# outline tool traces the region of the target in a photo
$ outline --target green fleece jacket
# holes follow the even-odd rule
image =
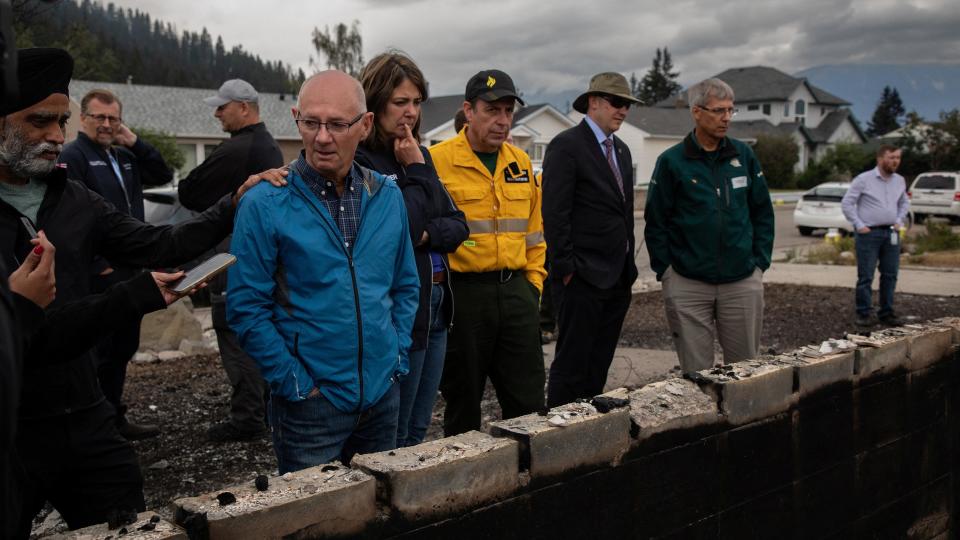
[[[750,147],[743,142],[725,137],[715,152],[705,152],[691,132],[682,142],[670,148],[659,156],[648,191],[644,217],[646,225],[644,235],[652,267],[659,281],[668,267],[684,277],[715,284],[734,282],[748,277],[757,267],[765,271],[770,265],[774,234],[774,214],[769,192],[759,163]]]

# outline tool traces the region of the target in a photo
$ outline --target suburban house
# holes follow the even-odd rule
[[[515,112],[511,134],[514,144],[524,150],[530,157],[534,168],[538,170],[542,167],[543,156],[548,144],[558,133],[575,125],[575,121],[549,104],[532,104],[521,108]],[[427,147],[456,135],[454,128],[454,117],[457,111],[461,109],[464,101],[463,95],[432,96],[422,104],[420,133],[422,142]]]
[[[73,141],[79,128],[80,116],[80,101],[87,92],[95,88],[107,89],[117,95],[123,104],[122,116],[124,123],[134,131],[144,128],[164,132],[173,136],[185,157],[185,165],[177,171],[178,177],[182,177],[205,159],[215,146],[229,138],[229,133],[223,132],[219,121],[213,116],[214,108],[205,104],[202,99],[216,94],[217,89],[203,89],[73,80],[70,84],[71,106],[71,116],[67,128],[67,141]],[[296,101],[296,96],[287,94],[259,93],[260,118],[277,141],[287,162],[292,161],[299,153],[302,143],[290,110]]]
[[[770,67],[755,66],[729,69],[714,76],[733,87],[738,114],[731,123],[730,136],[752,143],[761,135],[779,135],[792,137],[798,146],[797,172],[803,171],[811,160],[819,159],[834,144],[844,142],[863,144],[868,140],[849,109],[849,102],[809,83],[806,79],[794,77]],[[627,120],[649,133],[655,139],[684,137],[692,128],[686,93],[658,102],[654,107],[643,107],[631,112]]]

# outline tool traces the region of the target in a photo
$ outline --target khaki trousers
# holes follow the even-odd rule
[[[762,273],[758,267],[751,276],[740,281],[716,285],[684,277],[674,272],[671,266],[662,276],[662,289],[668,323],[673,336],[682,372],[687,373],[711,368],[714,364],[714,330],[715,326],[723,354],[724,364],[756,357],[759,351],[759,341],[761,333],[764,303],[763,298]]]

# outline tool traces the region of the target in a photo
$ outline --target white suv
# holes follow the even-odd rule
[[[952,222],[960,221],[960,172],[927,172],[917,176],[908,193],[911,199],[911,208],[918,223],[928,216],[939,216],[948,217]]]

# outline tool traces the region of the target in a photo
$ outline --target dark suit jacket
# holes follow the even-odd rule
[[[543,163],[543,201],[542,210],[545,236],[550,260],[550,273],[558,279],[572,273],[598,288],[606,289],[616,285],[626,267],[626,278],[630,284],[637,278],[637,270],[633,258],[635,248],[632,157],[627,146],[616,137],[614,147],[624,186],[624,195],[622,196],[615,177],[590,126],[583,120],[580,124],[557,135],[548,146]]]

